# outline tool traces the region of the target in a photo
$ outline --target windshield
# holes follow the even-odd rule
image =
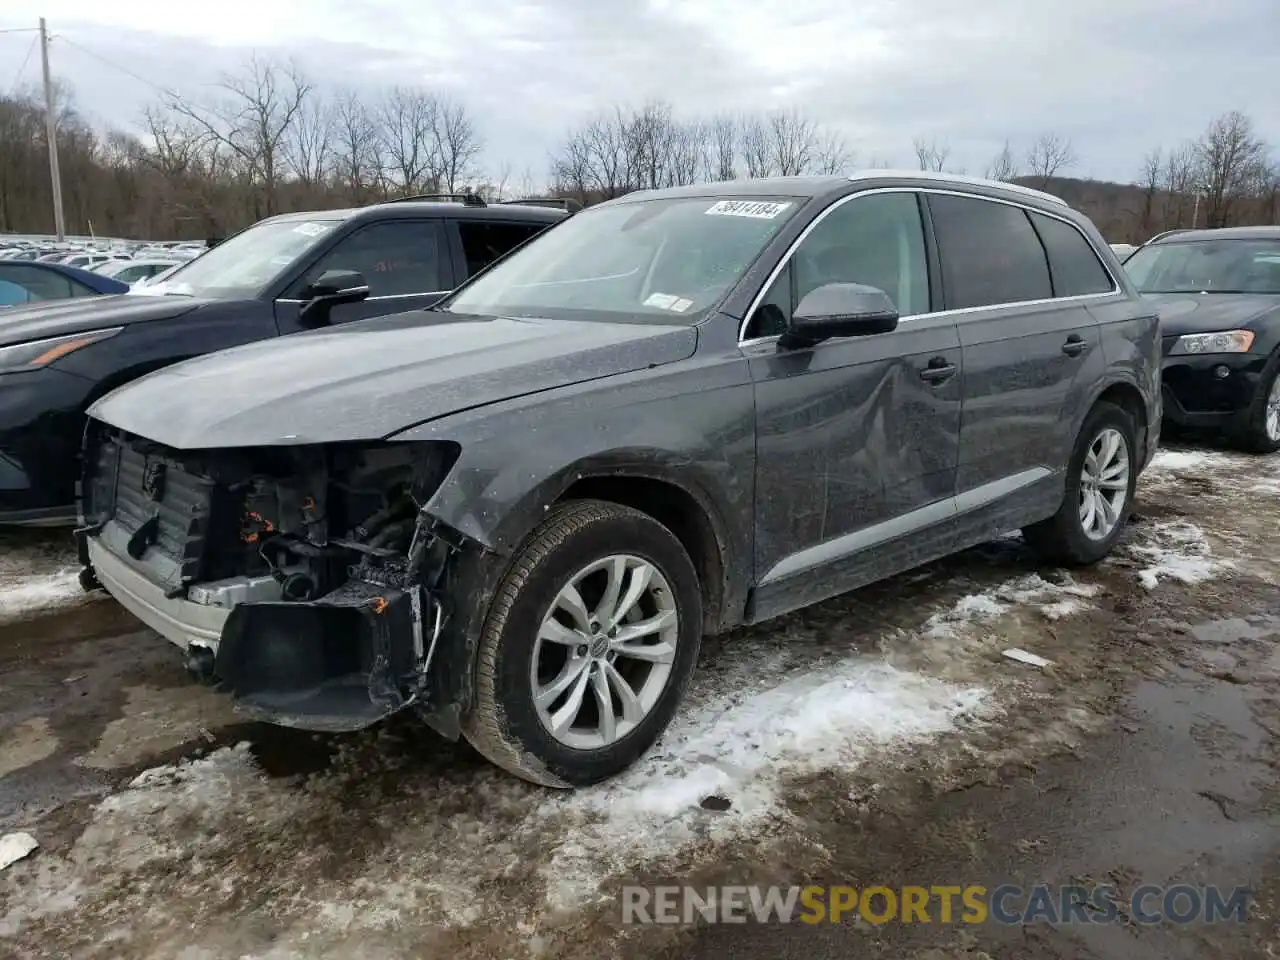
[[[159,283],[154,282],[135,291],[139,295],[176,295],[228,299],[246,299],[258,296],[263,288],[287,268],[306,250],[342,221],[317,219],[303,221],[295,220],[260,223],[229,239],[170,273]]]
[[[728,291],[801,204],[796,198],[703,198],[639,200],[580,212],[551,229],[460,290],[442,308],[456,313],[662,323],[693,323],[702,317]]]
[[[1139,249],[1124,264],[1125,269],[1141,293],[1227,293],[1280,294],[1280,240],[1221,239],[1211,240],[1160,243]]]

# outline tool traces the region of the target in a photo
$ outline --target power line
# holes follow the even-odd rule
[[[104,65],[121,73],[167,97],[178,98],[172,90],[155,83],[139,75],[131,70],[100,55],[62,34],[58,34],[54,38],[78,50],[82,53]]]
[[[39,27],[30,27],[26,28],[12,28],[0,29],[0,34],[8,34],[26,32],[39,32]]]
[[[31,43],[23,60],[11,85],[12,89],[16,90],[24,72],[39,41],[38,35]]]

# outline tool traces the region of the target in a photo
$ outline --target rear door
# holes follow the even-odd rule
[[[956,492],[961,511],[988,507],[1015,495],[1025,495],[1021,506],[1031,514],[1060,499],[1059,478],[1069,458],[1073,441],[1072,416],[1105,368],[1096,321],[1081,299],[1056,295],[1048,254],[1033,220],[1075,227],[1008,202],[951,193],[930,193],[928,203],[942,267],[945,308],[955,312],[964,359],[961,437]]]
[[[305,329],[299,321],[299,313],[305,301],[306,288],[328,270],[353,270],[362,274],[369,284],[370,293],[363,301],[336,306],[330,311],[331,324],[339,324],[372,317],[424,308],[431,305],[454,286],[454,272],[440,221],[436,219],[409,219],[397,218],[363,224],[338,239],[321,253],[290,286],[275,305],[277,324],[282,335]]]
[[[491,219],[473,219],[459,218],[447,222],[446,229],[449,233],[454,260],[454,270],[459,284],[544,230],[552,224],[535,221],[506,221]]]

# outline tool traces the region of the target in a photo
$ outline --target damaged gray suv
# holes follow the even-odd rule
[[[1122,531],[1138,475],[1154,452],[1160,416],[1158,323],[1090,222],[1051,196],[1022,188],[945,175],[875,171],[849,178],[781,178],[634,193],[572,216],[469,281],[436,307],[228,350],[167,368],[111,393],[90,410],[79,538],[86,587],[100,587],[185,651],[190,670],[218,683],[251,717],[322,732],[359,729],[406,708],[518,775],[552,787],[593,783],[627,768],[663,733],[690,681],[702,635],[774,617],[1019,528],[1050,559],[1079,565],[1103,558]]]

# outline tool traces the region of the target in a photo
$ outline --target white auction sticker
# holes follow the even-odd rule
[[[294,227],[294,232],[306,236],[313,237],[318,236],[326,232],[330,228],[329,224],[317,222],[305,222]]]
[[[708,215],[735,216],[762,219],[773,219],[793,205],[789,202],[734,200],[721,200],[704,212]]]
[[[653,293],[642,303],[646,306],[650,306],[662,309],[669,309],[680,299],[676,296],[662,293]]]

